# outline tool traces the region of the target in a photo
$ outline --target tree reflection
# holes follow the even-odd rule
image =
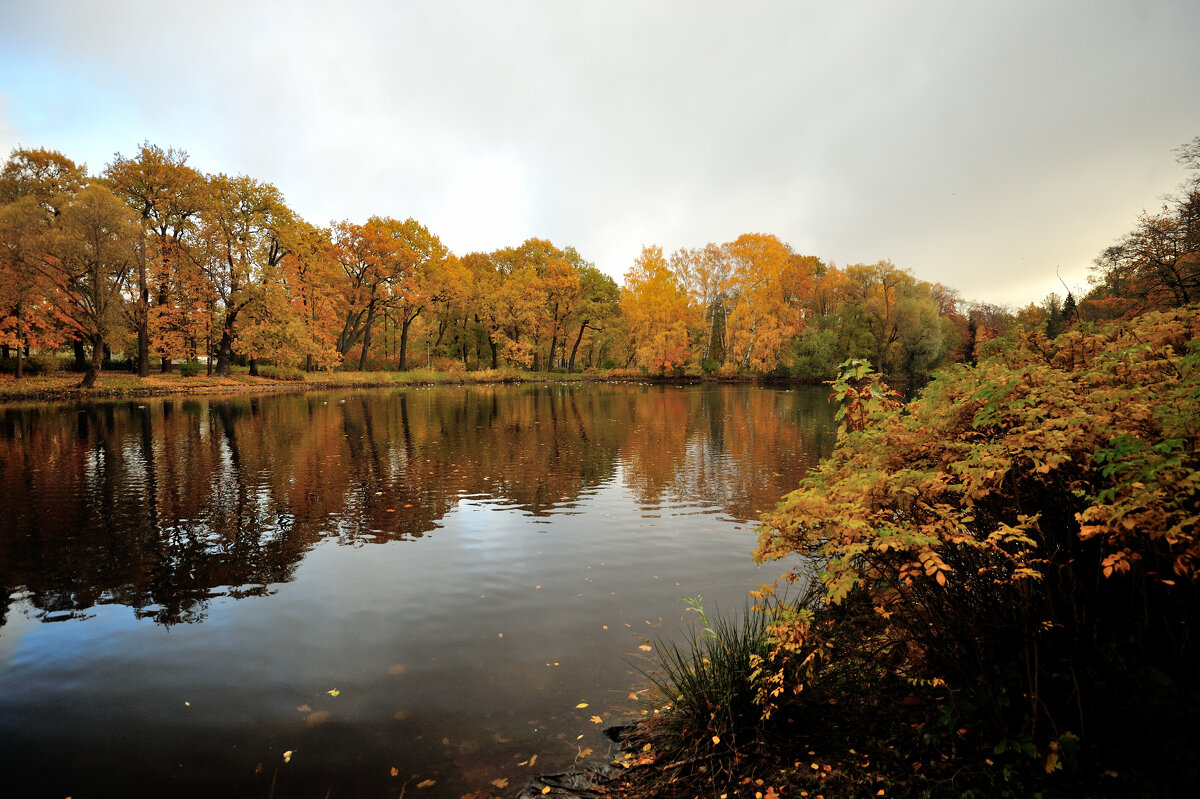
[[[737,520],[749,520],[776,502],[833,444],[831,413],[821,390],[779,391],[749,387],[553,386],[473,387],[255,397],[166,399],[90,405],[9,407],[0,416],[0,506],[7,512],[0,536],[1,625],[11,596],[21,595],[48,621],[112,602],[130,606],[138,616],[166,624],[201,621],[212,598],[257,596],[290,579],[306,552],[323,539],[355,546],[420,538],[431,531],[466,497],[515,507],[528,514],[549,517],[596,487],[619,479],[642,505],[685,504],[716,509]]]

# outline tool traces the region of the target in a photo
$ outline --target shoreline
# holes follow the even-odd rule
[[[657,384],[701,384],[814,385],[812,381],[796,379],[785,380],[760,376],[718,377],[686,375],[660,376],[633,374],[623,370],[612,373],[529,373],[507,369],[460,373],[439,373],[417,370],[410,372],[343,372],[327,373],[300,380],[290,380],[236,373],[228,377],[202,376],[185,377],[173,372],[141,378],[126,372],[101,372],[93,388],[78,388],[79,374],[73,372],[24,377],[19,381],[9,374],[0,375],[0,407],[29,402],[70,402],[127,398],[241,394],[275,394],[346,389],[365,389],[533,383],[573,384],[578,383],[619,382]]]

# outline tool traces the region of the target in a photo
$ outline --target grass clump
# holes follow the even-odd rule
[[[695,612],[699,623],[691,626],[684,643],[658,642],[658,667],[642,671],[653,687],[649,700],[653,709],[638,739],[650,745],[660,769],[671,772],[671,779],[685,779],[703,775],[719,783],[734,778],[735,766],[745,753],[760,751],[766,741],[766,728],[756,698],[758,690],[753,664],[768,654],[767,614],[751,607],[744,608],[740,618],[709,617],[698,599],[689,601],[689,609]]]

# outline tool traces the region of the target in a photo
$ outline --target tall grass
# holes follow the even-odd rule
[[[766,730],[761,708],[755,702],[758,687],[752,677],[752,656],[766,657],[769,649],[768,612],[746,605],[738,617],[730,618],[717,614],[711,619],[697,603],[689,603],[704,626],[691,625],[686,639],[682,643],[658,641],[656,666],[640,669],[653,686],[648,700],[654,704],[648,722],[637,734],[653,747],[659,768],[677,772],[676,777],[693,777],[702,772],[714,784],[733,778],[735,763],[747,753],[758,750],[765,741]]]

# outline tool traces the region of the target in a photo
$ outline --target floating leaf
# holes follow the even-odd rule
[[[505,778],[497,778],[499,779],[492,780],[491,784],[497,788],[502,789],[506,788],[508,785],[508,780]]]
[[[576,705],[576,709],[581,709],[586,708],[589,706],[587,702],[580,702],[580,703]]]
[[[293,750],[288,750],[283,753],[283,763],[289,763],[291,758],[294,753]]]
[[[541,792],[544,796],[544,794],[548,794],[551,790],[550,786],[546,785],[542,790]]]
[[[645,644],[639,645],[639,650],[648,652],[652,650],[652,646]]]
[[[436,784],[436,781],[431,779],[427,779],[418,783],[417,786],[420,789],[431,787]]]
[[[713,735],[712,738],[712,742],[714,745],[719,744],[721,739],[720,739],[719,735]]]
[[[390,776],[395,777],[397,777],[399,773],[398,768],[394,767],[390,767]]]
[[[336,689],[333,689],[326,692],[332,697],[336,697],[340,694],[340,690]]]
[[[598,715],[593,715],[590,719],[593,723],[598,724],[603,723],[603,718]]]

